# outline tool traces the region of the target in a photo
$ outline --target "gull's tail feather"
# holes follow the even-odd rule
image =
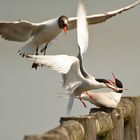
[[[56,97],[60,98],[67,99],[71,96],[69,94],[65,93],[61,93]],[[61,95],[60,96],[60,94],[61,94]]]
[[[34,43],[30,42],[28,43],[24,46],[18,51],[19,55],[21,55],[23,57],[29,54],[35,54],[37,51],[37,47],[40,47],[38,46]]]
[[[69,116],[71,113],[72,108],[74,101],[75,96],[74,95],[70,95],[70,96],[67,108],[66,116]]]

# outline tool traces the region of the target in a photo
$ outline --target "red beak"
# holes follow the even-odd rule
[[[68,28],[66,24],[63,29],[65,33],[65,35],[68,30]]]
[[[106,86],[111,89],[117,91],[118,91],[116,85],[115,87],[113,83],[112,85],[112,82],[108,83],[107,82]]]
[[[114,73],[112,73],[113,78],[112,82],[113,81],[116,86],[116,77]]]

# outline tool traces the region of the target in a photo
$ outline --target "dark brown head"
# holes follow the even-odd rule
[[[68,28],[68,17],[63,15],[64,16],[60,16],[58,20],[58,26],[62,29],[63,29],[65,33],[67,32]]]

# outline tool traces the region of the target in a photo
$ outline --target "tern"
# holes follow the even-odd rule
[[[92,89],[106,88],[110,88],[114,90],[116,90],[116,87],[109,80],[103,79],[96,79],[91,75],[86,72],[82,63],[83,55],[86,51],[88,46],[88,30],[86,16],[86,12],[83,1],[81,0],[79,3],[77,13],[78,18],[77,19],[77,35],[79,50],[78,57],[66,55],[27,55],[27,58],[33,61],[39,65],[40,66],[45,66],[62,74],[63,80],[63,88],[67,91],[70,96],[67,108],[67,115],[70,115],[74,100],[74,99],[76,96],[80,96],[82,93]]]
[[[32,39],[28,43],[19,50],[19,54],[24,57],[27,54],[38,54],[38,50],[39,51],[45,54],[46,53],[47,45],[63,31],[66,32],[69,30],[75,29],[77,25],[76,26],[77,17],[68,17],[64,15],[61,16],[53,19],[52,19],[39,23],[34,23],[24,20],[19,20],[14,22],[10,22],[0,21],[0,36],[5,39],[8,40],[12,41],[23,42],[29,40],[31,37]],[[89,25],[92,24],[96,24],[104,22],[109,19],[116,15],[128,10],[140,4],[140,0],[137,1],[127,6],[113,11],[107,12],[100,14],[96,14],[87,16],[87,21]]]
[[[88,91],[88,95],[83,93],[83,94],[80,95],[80,97],[76,97],[82,102],[85,107],[87,107],[86,104],[82,101],[84,100],[90,102],[92,104],[96,105],[98,107],[105,107],[112,108],[116,108],[119,103],[122,96],[123,90],[123,85],[121,81],[119,79],[115,78],[115,84],[118,89],[117,91],[115,90],[108,92],[107,91],[105,92],[101,91],[103,92],[94,92]],[[90,97],[91,95],[92,99]]]

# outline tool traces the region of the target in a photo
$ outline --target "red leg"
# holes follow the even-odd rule
[[[84,102],[81,97],[79,97],[80,101],[81,101],[85,108],[87,108],[86,104]]]
[[[85,93],[86,94],[87,94],[91,100],[94,100],[93,96],[91,96],[88,92],[87,90]]]

